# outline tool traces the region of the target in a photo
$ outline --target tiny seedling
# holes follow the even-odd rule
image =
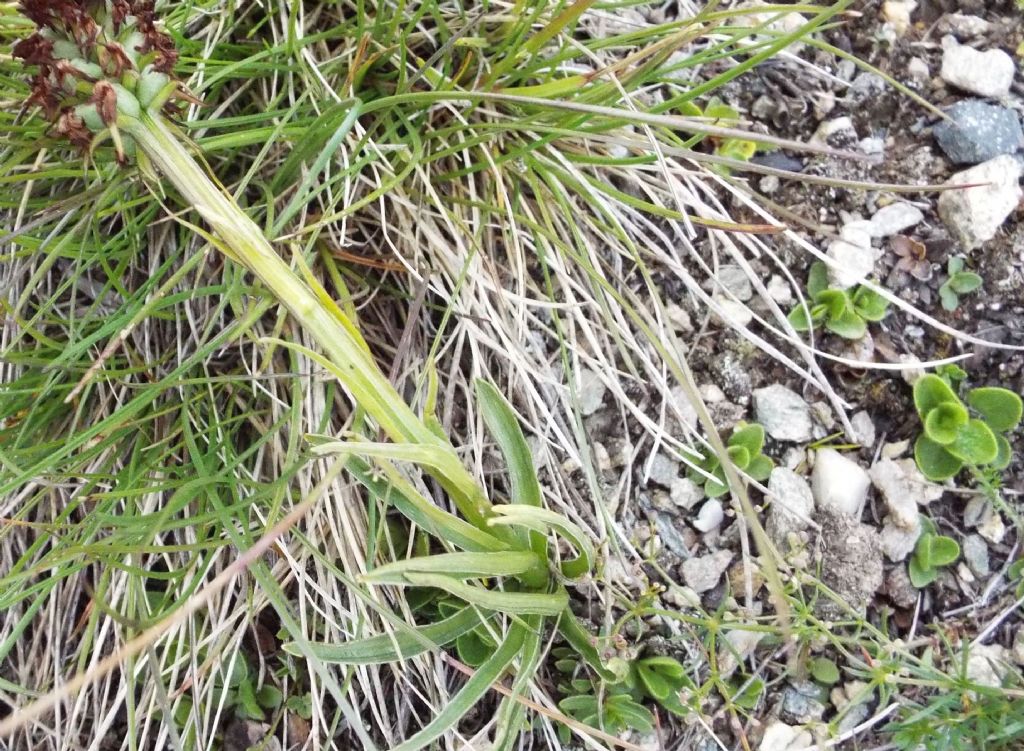
[[[827,330],[843,338],[854,340],[861,338],[867,333],[867,323],[881,321],[887,313],[888,301],[876,292],[864,286],[858,286],[853,292],[829,287],[827,267],[823,262],[815,262],[810,269],[807,286],[808,300],[806,305],[800,304],[789,313],[788,320],[796,331],[806,331],[821,325]]]
[[[966,406],[947,382],[937,375],[925,375],[917,380],[914,386],[914,401],[924,429],[915,444],[915,459],[922,473],[930,480],[941,481],[953,477],[965,466],[986,469],[1002,470],[1008,466],[1011,459],[1011,447],[1004,434],[1016,428],[1024,410],[1020,396],[1008,390],[997,387],[982,387],[967,391]]]
[[[956,561],[960,555],[960,548],[957,542],[952,538],[938,534],[934,522],[922,516],[922,531],[909,564],[908,571],[911,582],[916,588],[922,588],[933,582],[937,578],[939,569]]]
[[[954,311],[958,308],[961,296],[975,291],[981,287],[983,280],[981,276],[973,272],[963,270],[965,262],[962,256],[954,256],[949,258],[947,265],[948,278],[939,288],[938,292],[942,306],[948,311]]]
[[[757,481],[762,481],[768,478],[774,465],[772,460],[762,453],[765,436],[764,428],[757,423],[747,424],[741,423],[733,432],[727,443],[727,451],[735,467]],[[702,485],[708,497],[717,497],[726,493],[728,489],[725,473],[718,456],[711,452],[698,466],[702,472],[692,468],[689,473],[690,479]]]
[[[656,655],[636,659],[630,662],[623,681],[615,684],[603,683],[603,690],[598,690],[599,686],[569,649],[559,648],[552,652],[558,658],[555,663],[556,669],[570,676],[569,680],[559,685],[559,691],[564,697],[558,705],[561,710],[584,724],[602,729],[609,733],[618,733],[628,729],[640,732],[650,732],[654,725],[653,713],[641,702],[645,700],[653,701],[667,711],[682,716],[688,713],[680,698],[680,693],[684,688],[693,686],[683,665],[673,657]],[[562,742],[567,743],[569,739],[569,727],[560,726],[559,731]]]
[[[718,96],[712,96],[702,110],[695,102],[687,102],[679,107],[680,114],[690,117],[706,118],[716,125],[734,127],[740,123],[741,117],[738,111],[724,102]],[[741,162],[747,162],[759,151],[771,148],[752,140],[733,137],[718,138],[712,137],[715,155]],[[720,174],[728,175],[732,172],[727,165],[713,165],[713,169]],[[704,138],[698,134],[686,144],[691,147]]]

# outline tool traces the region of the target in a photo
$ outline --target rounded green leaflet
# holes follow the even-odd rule
[[[923,568],[916,557],[913,557],[908,564],[908,575],[911,582],[914,587],[920,589],[930,584],[937,578],[938,574],[937,570],[933,568]]]
[[[915,442],[915,459],[918,466],[927,479],[934,481],[941,481],[951,478],[959,472],[963,465],[962,461],[948,452],[943,446],[930,439],[922,433]]]
[[[960,555],[960,548],[957,542],[953,539],[949,537],[940,535],[928,535],[925,544],[927,555],[927,562],[931,567],[935,567],[948,565],[956,561]]]
[[[967,409],[961,404],[957,402],[946,402],[937,406],[928,413],[924,421],[926,435],[932,440],[942,445],[949,445],[955,441],[961,428],[967,425],[970,418]]]
[[[924,419],[930,411],[940,404],[947,403],[960,403],[959,399],[948,384],[941,378],[932,374],[925,374],[914,383],[913,392],[914,403],[919,415]]]
[[[811,661],[810,666],[811,675],[819,682],[828,685],[833,685],[839,682],[841,677],[839,669],[835,662],[825,657],[818,657]]]
[[[746,447],[738,445],[730,445],[727,450],[730,458],[737,468],[741,469],[745,469],[752,459],[752,453]]]
[[[983,421],[976,419],[971,419],[959,429],[953,442],[945,447],[948,452],[968,464],[981,465],[993,462],[998,457],[998,446],[995,435],[991,429]]]
[[[1020,396],[1007,389],[996,387],[979,387],[971,390],[967,395],[967,403],[980,414],[983,420],[993,431],[1002,433],[1014,429],[1020,423],[1024,406]]]
[[[830,316],[825,325],[826,329],[835,334],[843,338],[853,340],[862,338],[867,333],[867,326],[863,318],[850,308],[844,307],[841,313],[834,316]]]
[[[764,446],[765,434],[764,428],[759,424],[753,423],[737,427],[734,431],[728,441],[728,446],[741,446],[747,450],[752,458],[761,452]]]
[[[1006,469],[1009,465],[1012,458],[1012,449],[1007,439],[1004,436],[996,434],[997,450],[997,458],[991,462],[991,466],[995,469],[1000,470]]]

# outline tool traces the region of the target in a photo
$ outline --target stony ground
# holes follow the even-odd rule
[[[872,279],[932,320],[895,308],[856,343],[825,335],[818,346],[855,362],[821,364],[850,409],[848,429],[822,395],[805,389],[800,379],[681,297],[679,319],[692,344],[690,356],[701,390],[725,436],[741,420],[758,420],[770,434],[766,451],[777,461],[766,488],[777,500],[764,511],[768,532],[796,570],[820,571],[821,581],[873,623],[907,643],[937,631],[976,644],[966,671],[978,682],[1018,684],[1024,657],[1024,632],[1010,567],[1020,554],[1020,495],[1024,490],[1024,435],[1011,436],[1016,457],[1001,479],[997,503],[967,476],[939,485],[927,482],[914,465],[911,446],[921,427],[911,399],[911,384],[920,370],[876,370],[871,365],[928,362],[963,354],[968,383],[1024,391],[1024,232],[1020,179],[1024,169],[1024,78],[1018,73],[1024,40],[1021,11],[1012,2],[866,2],[822,38],[880,69],[878,76],[827,50],[806,46],[798,54],[809,66],[781,57],[726,87],[723,98],[763,131],[862,152],[864,161],[841,161],[773,151],[754,158],[762,164],[830,178],[907,185],[982,185],[974,190],[905,192],[825,187],[768,176],[748,177],[751,185],[788,223],[845,267],[831,281],[848,287]],[[684,595],[674,589],[662,596],[668,606],[698,599],[707,610],[724,605],[741,580],[739,523],[727,504],[708,499],[677,463],[658,455],[637,472],[641,489],[632,519],[637,543],[658,549],[657,570],[678,573]],[[891,742],[881,723],[856,734],[851,729],[884,709],[875,695],[850,712],[856,680],[831,689],[790,679],[768,691],[753,725],[740,732],[724,713],[709,711],[718,742],[768,751],[807,748],[815,742],[813,727],[846,707],[841,747],[858,748]],[[960,544],[961,556],[926,587],[913,587],[906,568],[926,520]],[[962,297],[953,311],[942,305],[941,292],[953,257],[983,277],[983,287]],[[610,483],[625,436],[611,434],[615,420],[598,410],[589,418],[593,436],[603,436]],[[720,267],[720,282],[755,311],[762,307],[746,274],[736,266]],[[756,269],[775,301],[788,310],[795,302],[778,269],[765,259]],[[805,281],[810,259],[805,252],[782,241],[776,251],[797,280]],[[884,80],[886,75],[948,114],[946,121]],[[695,747],[717,747],[698,732]],[[985,345],[955,335],[954,330],[993,344]],[[824,606],[821,618],[842,617]]]

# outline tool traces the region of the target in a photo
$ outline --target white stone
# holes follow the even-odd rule
[[[702,532],[706,533],[718,528],[722,523],[724,519],[724,510],[720,501],[716,499],[711,499],[702,505],[697,516],[692,523],[693,527]]]
[[[923,211],[908,202],[898,201],[881,208],[875,212],[870,220],[872,237],[888,237],[902,232],[920,223],[924,218]]]
[[[807,442],[813,438],[813,427],[809,404],[795,392],[779,384],[754,390],[753,395],[756,418],[771,437],[777,440],[796,442]]]
[[[873,447],[876,439],[876,428],[870,416],[867,412],[862,410],[854,414],[851,418],[850,422],[855,434],[855,440],[862,446],[869,448]]]
[[[910,385],[913,385],[917,380],[925,375],[925,370],[919,366],[921,361],[917,356],[910,353],[904,353],[899,356],[899,360],[905,367],[900,370],[901,378]]]
[[[799,727],[794,727],[779,721],[774,721],[767,727],[759,747],[759,751],[801,751],[810,747],[814,741],[810,732]]]
[[[911,80],[921,83],[928,81],[931,76],[931,72],[927,62],[920,57],[914,57],[909,60],[906,67],[906,71]]]
[[[937,24],[938,32],[944,34],[953,34],[963,38],[970,38],[986,34],[991,30],[992,24],[981,17],[957,13],[950,13],[941,17]]]
[[[716,294],[712,296],[712,302],[717,308],[717,318],[723,323],[727,325],[742,328],[747,326],[753,321],[753,314],[747,305],[725,296]]]
[[[721,550],[706,556],[690,558],[684,561],[681,567],[682,575],[685,584],[698,594],[711,590],[716,586],[731,562],[734,554],[727,550]]]
[[[870,476],[860,465],[833,449],[825,448],[816,452],[811,484],[814,498],[818,508],[830,508],[859,520],[866,500],[870,482]]]
[[[691,479],[684,477],[678,477],[672,481],[670,488],[670,498],[673,504],[679,508],[687,510],[691,509],[702,500],[705,494],[703,488]]]
[[[942,79],[953,86],[982,97],[1000,98],[1008,95],[1015,73],[1015,65],[1013,59],[1003,50],[993,49],[982,52],[966,45],[959,44],[953,36],[945,36],[942,41],[944,49],[940,74]]]
[[[918,505],[926,505],[942,497],[945,488],[927,480],[918,469],[914,460],[909,458],[900,460],[882,459],[875,463],[869,471],[872,482],[882,495],[893,523],[905,529],[913,529],[918,525],[919,515]]]
[[[1012,659],[1019,665],[1024,666],[1024,626],[1018,626],[1013,643],[1012,650]]]
[[[814,509],[814,499],[810,487],[804,478],[791,470],[781,467],[777,467],[772,470],[768,484],[768,489],[772,502],[768,510],[766,524],[766,532],[775,544],[785,551],[790,534],[802,531],[808,528]]]
[[[911,25],[911,15],[917,6],[916,0],[887,0],[882,5],[882,16],[887,23],[891,24],[897,35],[901,37],[906,34]]]
[[[976,187],[946,191],[941,194],[938,201],[938,213],[946,225],[967,250],[971,250],[994,237],[1001,226],[1017,206],[1023,194],[1018,182],[1024,169],[1017,159],[1009,155],[1003,155],[955,174],[946,183],[952,185],[976,184]]]
[[[1006,528],[1000,513],[993,509],[986,517],[982,523],[977,528],[978,533],[984,538],[997,545],[1003,541],[1006,533]]]
[[[751,41],[768,42],[775,40],[780,35],[790,34],[801,28],[807,21],[806,17],[794,12],[780,15],[777,11],[767,11],[760,13],[744,14],[745,22],[755,27],[767,23],[766,28],[774,33],[769,36],[761,35],[755,35]],[[736,8],[757,10],[768,5],[764,0],[747,0]],[[787,49],[794,54],[798,53],[806,46],[801,41],[790,45]]]
[[[828,274],[830,282],[833,286],[843,289],[848,289],[859,284],[872,274],[878,254],[871,246],[869,237],[867,242],[863,244],[856,244],[845,239],[839,239],[831,241],[825,254],[834,262],[828,265]]]
[[[761,640],[767,635],[765,631],[756,631],[740,628],[727,630],[724,637],[728,643],[718,652],[718,665],[720,677],[724,679],[730,677],[740,664],[745,661],[753,654]]]
[[[726,401],[726,396],[723,390],[718,385],[711,383],[707,383],[699,386],[699,392],[702,398],[705,402],[710,404],[715,403],[720,403]]]
[[[846,131],[855,139],[857,135],[852,120],[849,116],[844,116],[822,122],[810,139],[811,143],[826,145],[830,137],[838,133]]]
[[[891,561],[897,562],[905,560],[913,551],[921,532],[920,520],[916,524],[909,528],[896,525],[887,517],[884,523],[879,538],[882,551]]]
[[[890,459],[897,459],[904,455],[910,447],[910,443],[909,438],[894,442],[888,442],[883,445],[881,451],[881,458]]]
[[[744,269],[738,265],[732,264],[723,264],[718,268],[715,278],[717,282],[716,287],[719,285],[741,301],[748,301],[754,295],[750,278]]]
[[[769,297],[778,304],[784,306],[791,305],[794,301],[794,297],[792,288],[788,281],[778,274],[771,276],[766,286]]]
[[[667,316],[669,321],[678,333],[688,333],[692,331],[693,327],[690,315],[684,308],[675,303],[670,303],[667,308]]]
[[[577,395],[582,416],[592,415],[602,407],[604,397],[607,391],[607,387],[598,373],[591,369],[585,367],[580,370]]]
[[[976,645],[971,647],[967,661],[966,672],[966,678],[970,681],[979,685],[994,688],[1002,687],[1002,682],[1008,671],[1010,656],[1007,649],[999,645]]]

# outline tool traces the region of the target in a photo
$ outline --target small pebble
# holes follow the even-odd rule
[[[779,441],[806,442],[813,439],[813,428],[809,404],[799,395],[779,383],[753,391],[755,413],[757,420],[771,437]]]
[[[703,504],[697,516],[692,523],[693,527],[702,532],[707,533],[721,526],[724,519],[724,510],[721,502],[717,499],[712,499]]]
[[[1005,107],[995,105],[976,99],[968,99],[955,104],[945,112],[952,121],[941,121],[932,130],[939,147],[954,164],[978,164],[1005,154],[1012,154],[1024,146],[1024,133],[1017,113]]]
[[[682,563],[681,572],[684,583],[694,591],[698,593],[707,592],[716,586],[727,569],[733,557],[733,552],[726,550],[721,550],[706,556],[689,558]]]
[[[870,233],[872,237],[887,237],[901,233],[919,224],[924,218],[923,212],[915,206],[904,201],[897,201],[881,208],[872,215],[870,222]]]
[[[825,448],[817,451],[811,480],[812,492],[818,509],[828,508],[842,513],[854,519],[860,518],[871,482],[869,475],[859,464],[833,449]]]
[[[1015,73],[1015,65],[1013,59],[1003,50],[993,49],[982,52],[971,47],[959,44],[952,35],[943,38],[943,46],[944,50],[940,75],[943,80],[955,87],[982,97],[993,98],[1005,97],[1009,92]]]
[[[990,572],[989,550],[986,542],[980,535],[972,534],[965,537],[961,546],[964,559],[972,572],[979,577],[986,577]]]
[[[973,184],[977,187],[946,191],[941,194],[938,201],[938,212],[943,221],[965,250],[973,250],[994,237],[1002,225],[1014,210],[1024,195],[1018,183],[1024,167],[1015,157],[1003,155],[955,174],[946,183],[953,185]]]

